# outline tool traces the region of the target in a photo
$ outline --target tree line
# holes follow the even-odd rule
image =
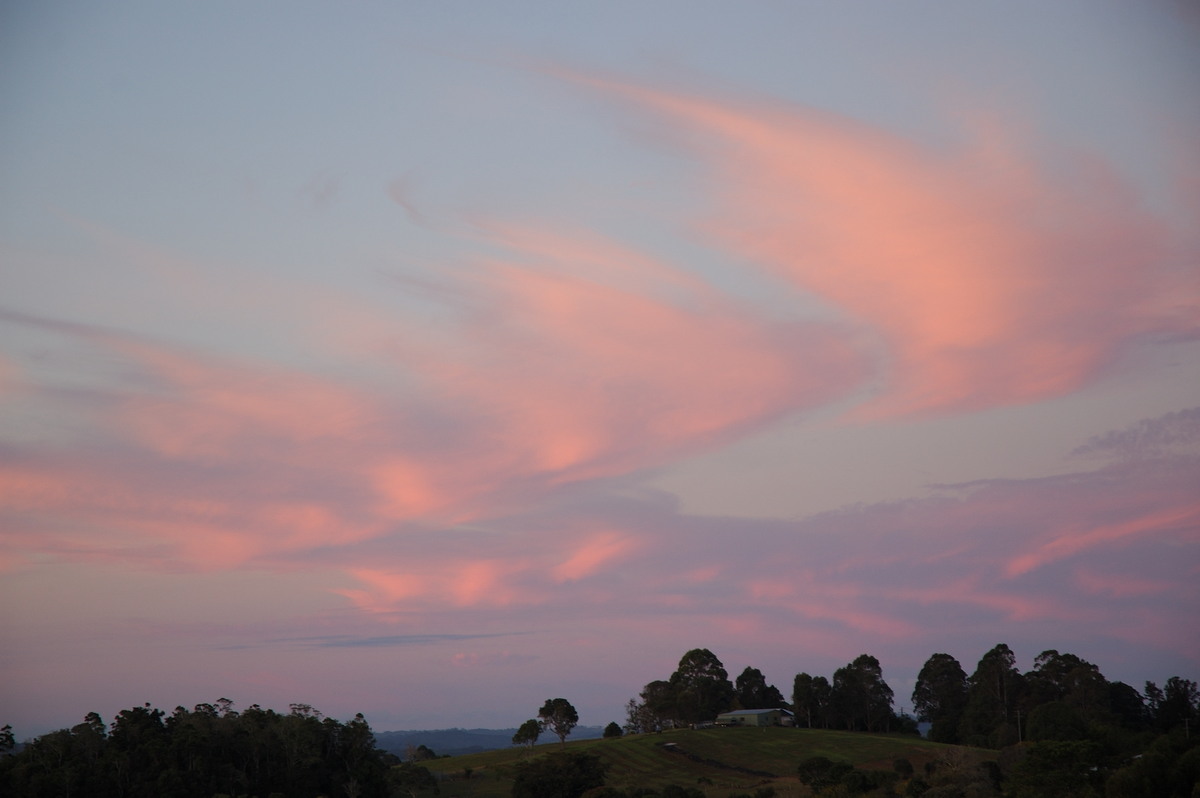
[[[689,650],[669,678],[650,682],[627,705],[624,729],[611,722],[604,737],[707,724],[724,712],[737,709],[791,709],[798,726],[879,733],[917,733],[917,719],[930,724],[929,736],[935,741],[998,749],[997,762],[975,793],[989,796],[1003,777],[1007,794],[1025,796],[1105,795],[1114,798],[1139,795],[1188,796],[1200,777],[1200,693],[1194,681],[1171,676],[1162,686],[1146,681],[1143,691],[1104,677],[1097,666],[1074,655],[1049,649],[1036,656],[1033,668],[1022,674],[1008,645],[998,644],[981,658],[970,676],[950,654],[934,653],[921,669],[911,698],[916,718],[894,711],[894,695],[876,658],[864,653],[828,677],[800,672],[794,679],[790,704],[757,668],[748,667],[733,681],[719,659],[708,649]],[[325,716],[307,704],[292,704],[287,714],[253,705],[239,712],[227,698],[167,714],[148,705],[121,711],[109,726],[95,713],[87,713],[82,724],[37,737],[16,753],[11,727],[0,728],[0,795],[118,798],[209,798],[213,796],[413,796],[437,786],[429,770],[380,750],[363,714],[345,723]],[[552,698],[516,732],[512,743],[531,745],[547,730],[564,742],[579,720],[577,710],[564,698]],[[565,750],[548,761],[532,760],[520,769],[514,796],[536,796],[584,766]],[[812,778],[833,778],[826,768]]]
[[[625,732],[651,732],[673,727],[702,725],[733,709],[790,708],[800,727],[883,733],[918,733],[917,721],[930,724],[928,735],[933,741],[997,750],[997,760],[978,772],[938,775],[946,794],[999,795],[1002,780],[1006,795],[1046,798],[1105,795],[1114,798],[1200,795],[1200,690],[1194,681],[1172,676],[1161,686],[1148,680],[1140,691],[1124,682],[1107,680],[1096,665],[1070,653],[1047,650],[1035,657],[1033,668],[1022,674],[1010,647],[1001,643],[985,653],[969,676],[953,655],[935,652],[921,668],[911,698],[915,717],[894,711],[894,695],[876,658],[865,653],[834,672],[831,678],[801,672],[795,676],[790,705],[757,669],[748,667],[732,683],[721,661],[709,649],[693,649],[683,656],[676,671],[667,679],[650,682],[627,704]],[[919,777],[912,780],[909,794],[922,794],[931,787]],[[965,793],[953,779],[965,779],[974,785]],[[847,773],[861,781],[861,774]]]
[[[625,732],[636,733],[709,723],[726,711],[779,708],[794,710],[801,725],[869,731],[916,731],[916,722],[893,712],[893,692],[883,678],[881,665],[875,657],[864,654],[834,673],[833,680],[801,673],[795,679],[792,703],[787,702],[779,689],[768,683],[759,668],[748,667],[732,682],[722,662],[708,649],[693,649],[683,656],[676,671],[667,679],[649,682],[626,706]]]
[[[0,794],[33,798],[210,798],[214,796],[382,796],[413,787],[434,786],[429,771],[406,763],[376,747],[374,735],[362,713],[346,723],[327,717],[307,704],[292,704],[287,714],[253,705],[239,713],[230,700],[223,698],[212,704],[198,704],[191,710],[179,706],[169,715],[149,704],[121,711],[108,727],[97,713],[88,713],[80,725],[42,735],[27,743],[19,753],[0,756]],[[7,726],[0,743],[11,749],[14,741]]]
[[[871,732],[917,732],[917,721],[930,723],[930,740],[997,749],[1023,740],[1077,738],[1100,726],[1134,732],[1166,732],[1183,726],[1200,732],[1200,693],[1194,681],[1171,676],[1161,688],[1153,681],[1145,682],[1143,693],[1121,681],[1108,681],[1095,665],[1073,654],[1047,650],[1035,657],[1033,669],[1023,674],[1016,666],[1014,652],[1004,643],[984,653],[970,677],[952,655],[935,652],[921,668],[911,698],[915,718],[895,711],[895,698],[876,657],[864,653],[828,677],[801,672],[794,677],[790,704],[776,687],[767,683],[761,671],[749,666],[732,682],[722,662],[708,649],[692,649],[683,655],[675,672],[668,679],[649,682],[626,706],[625,732],[635,733],[708,723],[724,712],[741,709],[785,708],[793,711],[797,726]]]

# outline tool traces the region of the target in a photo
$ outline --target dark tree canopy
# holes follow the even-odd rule
[[[721,661],[709,649],[693,649],[684,655],[669,682],[675,701],[677,719],[687,725],[711,720],[732,706],[734,695],[734,688]]]
[[[968,683],[966,674],[957,660],[949,654],[935,653],[926,662],[919,673],[912,697],[915,714],[919,720],[931,723],[929,738],[938,742],[953,743],[958,742],[958,728],[967,700]]]
[[[564,698],[547,699],[539,711],[538,716],[544,727],[559,737],[561,743],[565,744],[565,739],[577,724],[579,719],[576,709]]]
[[[1195,682],[1177,677],[1170,677],[1161,691],[1153,681],[1146,682],[1146,696],[1150,706],[1150,710],[1160,731],[1169,731],[1178,727],[1196,728],[1200,719],[1200,690]]]
[[[562,751],[520,765],[511,793],[514,798],[576,798],[589,790],[604,786],[606,767],[597,756],[582,752]]]
[[[806,673],[800,673],[795,678],[793,688],[793,703],[797,721],[810,728],[827,728],[829,724],[829,712],[832,689],[828,680],[823,676],[814,677]]]
[[[533,746],[539,737],[542,730],[542,725],[537,719],[529,719],[522,724],[512,738],[512,743],[515,745]]]
[[[377,749],[373,733],[362,714],[344,724],[308,708],[285,715],[253,705],[240,713],[232,710],[232,702],[224,699],[212,704],[199,704],[191,711],[179,706],[169,715],[148,705],[120,711],[107,731],[101,717],[91,712],[75,727],[46,734],[30,742],[19,754],[0,757],[0,794],[33,797],[49,796],[206,798],[216,795],[344,795],[357,790],[363,796],[385,795],[389,755]]]
[[[1097,719],[1109,710],[1109,685],[1097,666],[1072,654],[1061,654],[1055,650],[1047,650],[1038,655],[1034,662],[1034,669],[1025,676],[1025,684],[1028,702],[1034,705],[1060,701],[1065,703],[1086,719]]]
[[[894,693],[884,680],[879,661],[871,655],[863,654],[847,665],[835,672],[832,684],[832,709],[842,726],[849,730],[860,729],[868,731],[887,731],[894,719],[893,704]]]
[[[1019,735],[1015,714],[1024,686],[1024,679],[1015,664],[1015,655],[1006,644],[999,644],[985,654],[979,662],[975,671],[969,678],[968,699],[959,730],[960,743],[985,747],[999,747],[1017,742]]]
[[[779,690],[774,685],[768,685],[761,671],[752,667],[747,667],[737,678],[735,682],[735,707],[742,709],[769,709],[785,707],[785,701]]]

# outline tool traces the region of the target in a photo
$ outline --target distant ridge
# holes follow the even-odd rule
[[[434,730],[406,730],[375,732],[377,747],[406,759],[410,747],[414,749],[422,745],[439,755],[457,756],[512,747],[511,739],[518,729],[514,727],[506,729],[467,729],[457,728]],[[603,726],[575,726],[568,740],[601,738],[603,731]],[[544,733],[538,743],[558,742],[554,734]]]

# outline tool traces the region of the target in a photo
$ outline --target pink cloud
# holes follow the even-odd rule
[[[1121,522],[1073,529],[1059,533],[1046,542],[1037,544],[1035,549],[1012,559],[1005,568],[1005,572],[1009,577],[1021,575],[1053,561],[1070,557],[1088,549],[1115,543],[1130,537],[1151,534],[1176,534],[1183,530],[1194,532],[1200,529],[1200,501],[1189,506],[1166,509]]]
[[[318,290],[292,286],[279,292],[259,283],[251,293],[285,296],[319,328],[339,331],[320,351],[355,356],[354,377],[334,376],[249,356],[232,357],[93,324],[62,322],[9,312],[3,317],[99,364],[91,394],[63,395],[54,408],[97,442],[92,448],[66,445],[29,472],[9,475],[6,492],[53,531],[43,542],[63,556],[115,556],[159,563],[177,558],[182,567],[221,568],[384,536],[406,523],[452,526],[526,509],[565,485],[626,475],[721,445],[790,415],[820,406],[857,388],[866,374],[864,358],[842,329],[827,324],[774,322],[670,263],[595,233],[486,221],[477,224],[492,252],[455,271],[456,283],[441,295],[448,313],[383,319],[376,303],[361,302],[361,314],[339,293],[322,306]],[[247,311],[244,297],[212,287],[200,265],[102,228],[75,221],[106,247],[128,256],[142,275],[200,300],[210,310]],[[578,580],[621,552],[593,541],[557,566],[560,581]],[[457,601],[470,604],[488,579],[481,565],[474,579],[460,579]],[[302,328],[301,341],[322,338],[295,316],[269,309],[273,322]],[[32,371],[22,377],[32,397],[50,393],[46,376]]]
[[[609,532],[599,534],[584,540],[568,559],[554,568],[554,578],[560,582],[582,579],[602,567],[621,557],[629,555],[639,547],[637,541],[620,533]]]
[[[687,132],[694,151],[717,176],[713,191],[718,211],[701,229],[736,255],[762,263],[801,288],[825,299],[879,335],[885,349],[886,389],[862,415],[889,416],[982,408],[1068,394],[1089,382],[1139,336],[1157,333],[1195,335],[1198,302],[1194,266],[1186,273],[1170,268],[1177,240],[1161,221],[1139,206],[1133,189],[1099,158],[1060,154],[1067,168],[1048,169],[1004,128],[984,122],[955,150],[935,149],[849,119],[779,102],[719,100],[557,70],[558,74],[659,113]]]
[[[460,332],[459,358],[447,358],[443,348],[426,353],[407,348],[403,363],[416,368],[437,394],[481,407],[474,412],[488,419],[486,444],[504,453],[504,467],[562,483],[628,472],[726,441],[784,415],[819,405],[852,389],[863,376],[862,358],[838,330],[824,326],[771,324],[676,269],[593,235],[580,239],[531,230],[501,228],[496,237],[514,249],[511,258],[482,262],[475,287],[489,298],[487,310],[467,318]]]

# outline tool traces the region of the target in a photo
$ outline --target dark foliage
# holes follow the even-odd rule
[[[814,793],[818,793],[824,788],[833,786],[841,782],[842,778],[854,770],[853,766],[844,762],[835,762],[823,756],[815,756],[803,760],[797,768],[798,777],[801,782],[810,787]]]
[[[559,737],[561,743],[565,745],[565,740],[572,730],[578,723],[579,718],[577,710],[564,698],[547,699],[537,714],[543,728],[547,729]]]
[[[729,710],[733,705],[735,690],[721,661],[709,649],[693,649],[685,654],[668,682],[675,705],[674,719],[684,724],[694,724],[713,720],[720,713]]]
[[[1200,793],[1200,735],[1176,732],[1159,737],[1140,755],[1127,761],[1109,777],[1105,784],[1105,795],[1109,798],[1138,798],[1142,796],[1157,796],[1161,798],[1190,798]]]
[[[937,742],[958,743],[958,729],[962,714],[967,702],[968,690],[967,676],[958,661],[948,653],[934,653],[920,671],[912,696],[914,710],[919,720],[931,723],[929,738]]]
[[[738,700],[736,691],[721,661],[709,649],[693,649],[684,654],[677,669],[668,680],[658,680],[648,683],[640,693],[641,702],[631,699],[627,706],[626,731],[632,733],[652,732],[675,726],[683,726],[713,721],[719,713],[730,710]],[[751,702],[770,701],[773,707],[783,705],[782,696],[778,690],[762,682],[761,673],[748,668],[741,678],[747,700]]]
[[[597,756],[581,752],[562,751],[535,759],[520,766],[511,794],[515,798],[577,798],[586,791],[604,786],[606,767]]]
[[[312,796],[353,793],[368,798],[387,795],[385,754],[377,749],[371,729],[361,714],[346,724],[326,717],[305,705],[294,705],[289,715],[253,706],[240,713],[232,710],[232,702],[223,699],[215,704],[198,704],[191,712],[179,706],[170,716],[148,705],[121,711],[108,729],[96,713],[89,713],[82,724],[35,738],[20,753],[0,758],[0,794],[38,798],[42,796],[86,796],[90,798],[208,798],[216,794]]]
[[[762,672],[756,668],[748,667],[735,679],[735,706],[740,709],[765,709],[784,708],[786,704],[780,691],[773,685],[768,685]]]
[[[536,719],[529,719],[522,724],[512,738],[513,745],[524,745],[528,747],[532,747],[540,736],[542,729],[542,723]]]

